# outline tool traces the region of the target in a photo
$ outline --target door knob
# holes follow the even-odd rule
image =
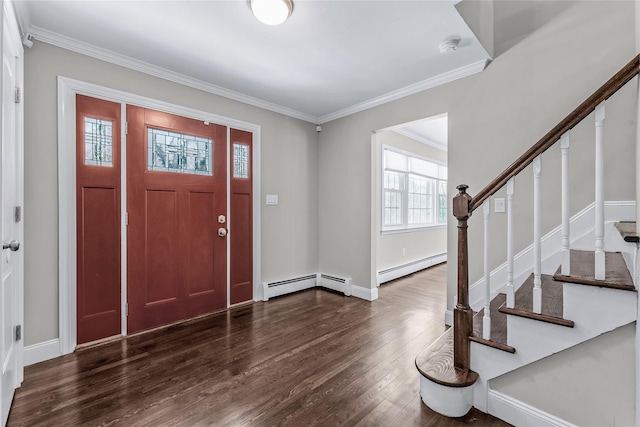
[[[227,234],[227,230],[224,228],[219,228],[218,231],[218,235],[221,237],[225,237]]]
[[[9,249],[14,252],[19,250],[20,246],[20,244],[18,241],[14,240],[8,243],[4,242],[3,243],[3,250],[5,249]]]

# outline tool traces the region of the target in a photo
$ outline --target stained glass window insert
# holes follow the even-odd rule
[[[191,135],[162,130],[153,128],[148,128],[147,151],[148,149],[147,162],[148,170],[206,175],[212,175],[212,139]]]
[[[96,118],[88,117],[84,117],[84,162],[86,165],[109,166],[113,166],[113,138],[112,134],[113,128],[113,122]]]
[[[244,144],[239,144],[233,143],[233,174],[234,178],[249,178],[249,146]]]

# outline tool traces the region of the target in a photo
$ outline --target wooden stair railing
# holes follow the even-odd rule
[[[468,261],[467,222],[473,212],[524,169],[552,146],[605,101],[620,89],[640,72],[640,54],[634,58],[530,148],[493,180],[473,197],[467,193],[468,185],[460,185],[456,187],[459,192],[453,199],[452,211],[458,222],[457,304],[454,309],[454,368],[467,372],[470,370],[470,339],[473,333],[473,312],[469,304]],[[601,119],[596,118],[596,140],[598,137],[598,127],[602,127],[604,112]],[[596,209],[596,219],[603,214]],[[596,228],[596,250],[598,245],[598,232]],[[563,248],[565,245],[565,233],[563,229]],[[533,292],[539,291],[539,282]],[[563,150],[568,143],[563,141]],[[598,198],[598,189],[596,189],[596,198]],[[604,252],[601,258],[604,262]],[[508,265],[513,262],[508,260]],[[507,294],[507,300],[511,299]],[[600,115],[598,110],[596,116]]]

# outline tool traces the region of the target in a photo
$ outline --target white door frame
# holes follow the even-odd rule
[[[14,311],[9,328],[12,334],[16,325],[20,325],[23,332],[24,308],[24,215],[23,209],[24,205],[24,113],[23,94],[21,93],[19,103],[11,104],[8,108],[15,108],[15,122],[11,125],[15,126],[15,141],[10,142],[15,144],[15,169],[16,203],[22,210],[21,219],[15,225],[15,229],[12,237],[19,241],[21,245],[20,249],[11,255],[15,263],[13,273],[15,277],[15,286],[12,305]],[[2,4],[2,25],[0,33],[13,48],[17,55],[15,67],[15,85],[23,93],[24,69],[24,53],[18,25],[12,3],[5,0]],[[24,370],[24,342],[23,337],[19,340],[14,342],[15,362],[15,383],[11,386],[15,388],[19,387],[23,380]],[[0,414],[0,419],[4,419],[8,414]],[[7,209],[0,201],[0,205],[3,210]],[[0,164],[3,159],[0,151]],[[1,108],[7,108],[4,104]],[[3,94],[2,99],[6,99]]]
[[[59,229],[59,322],[60,354],[73,353],[77,344],[76,315],[76,292],[77,281],[76,272],[77,261],[76,234],[76,133],[75,129],[76,111],[75,102],[76,94],[81,94],[122,104],[122,121],[126,120],[126,105],[129,104],[235,128],[253,133],[253,283],[253,301],[261,300],[261,208],[261,126],[149,98],[64,77],[58,75],[58,207]],[[121,198],[122,274],[122,334],[126,335],[126,315],[125,311],[126,295],[126,228],[124,216],[126,211],[126,128],[123,123],[121,140],[122,168]],[[229,282],[227,273],[227,294],[229,294]]]

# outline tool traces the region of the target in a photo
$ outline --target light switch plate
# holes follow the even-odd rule
[[[266,195],[266,205],[278,205],[278,195]]]
[[[497,213],[504,213],[505,211],[505,199],[503,198],[495,198],[494,201],[494,212]]]

